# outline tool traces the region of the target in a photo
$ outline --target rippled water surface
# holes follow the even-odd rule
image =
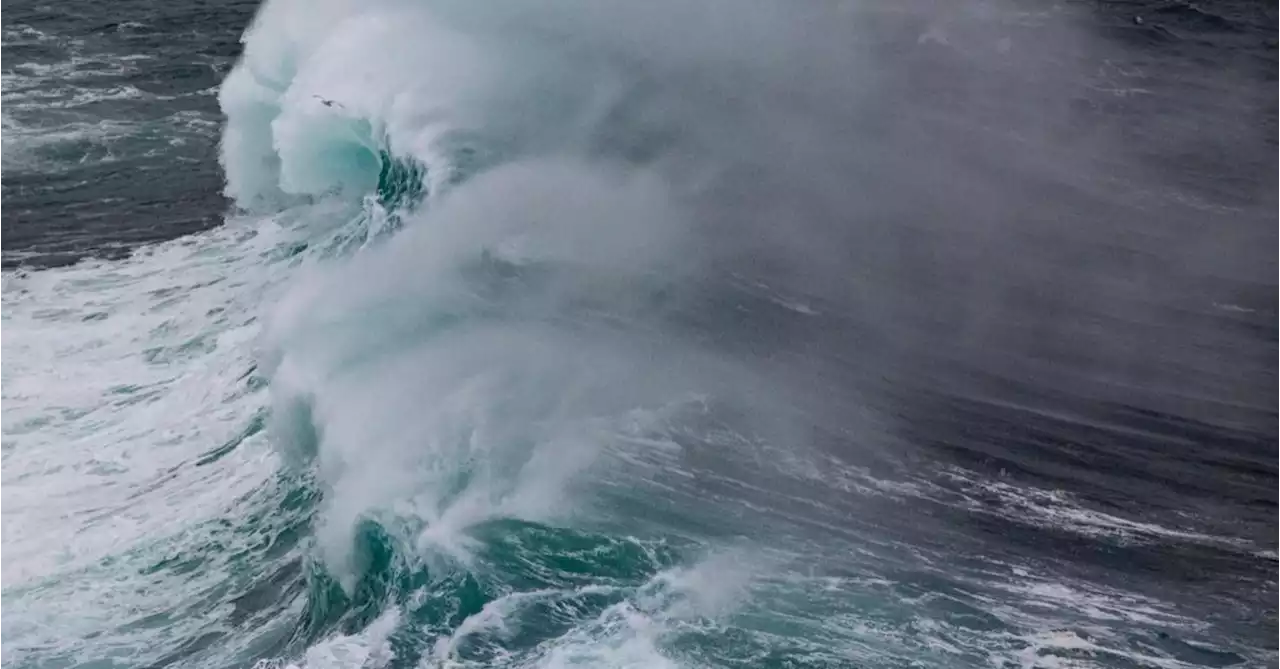
[[[1276,666],[1276,12],[1260,3],[873,3],[313,1],[9,4],[3,16],[3,663],[13,667],[1259,667]]]

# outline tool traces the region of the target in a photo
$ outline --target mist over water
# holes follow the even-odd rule
[[[1107,73],[1096,65],[1125,46],[1088,31],[1059,7],[1031,12],[990,4],[969,7],[829,5],[736,7],[553,3],[549,6],[443,4],[428,11],[393,3],[359,8],[346,22],[323,20],[327,28],[274,33],[272,18],[295,15],[288,6],[268,7],[248,42],[247,63],[231,80],[272,67],[298,67],[275,117],[236,114],[233,84],[223,89],[224,106],[231,111],[225,157],[232,194],[256,160],[238,166],[236,137],[271,124],[273,140],[252,145],[280,160],[279,179],[253,178],[254,187],[312,194],[356,181],[365,193],[373,171],[360,147],[371,142],[427,165],[439,192],[453,167],[446,152],[464,149],[538,160],[563,155],[657,175],[688,214],[682,242],[662,256],[669,267],[707,283],[727,269],[826,304],[853,319],[866,339],[911,342],[888,363],[896,371],[924,350],[1017,379],[1042,372],[1090,397],[1118,388],[1126,402],[1189,410],[1207,396],[1232,395],[1234,421],[1260,425],[1247,411],[1270,385],[1259,355],[1225,353],[1224,324],[1178,313],[1214,313],[1214,304],[1266,308],[1266,289],[1251,288],[1270,275],[1270,226],[1258,224],[1274,197],[1263,179],[1224,198],[1192,191],[1171,202],[1174,187],[1149,157],[1175,154],[1191,143],[1254,151],[1256,99],[1222,105],[1212,137],[1176,119],[1210,92],[1170,88],[1160,136],[1127,132],[1126,119],[1091,116]],[[362,123],[375,138],[352,139]],[[325,108],[313,95],[339,103]]]
[[[1189,29],[1045,3],[450,2],[269,0],[259,8],[216,98],[223,117],[218,159],[234,209],[223,226],[122,260],[5,276],[5,314],[25,363],[5,365],[6,492],[26,513],[4,539],[21,564],[6,573],[7,661],[26,666],[102,666],[1185,667],[1275,663],[1275,108],[1246,60],[1206,70],[1189,37],[1183,52],[1144,51]],[[40,516],[35,499],[57,443],[67,472],[129,476]],[[79,513],[91,518],[61,534],[86,549],[44,568],[33,527]],[[93,393],[37,380],[69,351],[85,370],[111,362]],[[119,436],[107,469],[95,469],[95,429]],[[154,593],[182,587],[182,603],[161,606]],[[130,533],[102,520],[131,508]],[[157,286],[183,285],[182,301]]]

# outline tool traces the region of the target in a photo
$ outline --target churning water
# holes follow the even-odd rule
[[[1275,9],[1239,2],[1215,14],[1195,6],[968,3],[456,2],[270,0],[261,7],[196,3],[9,3],[4,20],[3,662],[10,667],[1251,667],[1276,666]]]

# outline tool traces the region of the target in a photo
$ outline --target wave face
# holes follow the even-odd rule
[[[5,365],[5,507],[23,509],[5,532],[6,666],[370,667],[1198,667],[1275,663],[1274,419],[1264,358],[1275,353],[1274,329],[1259,336],[1257,278],[1270,269],[1260,241],[1274,225],[1205,226],[1205,221],[1255,222],[1262,212],[1206,188],[1172,192],[1151,155],[1179,151],[1185,125],[1170,117],[1159,145],[1133,139],[1120,120],[1082,120],[1078,110],[1113,94],[1078,59],[1128,53],[1069,20],[994,4],[975,12],[912,2],[893,7],[737,2],[456,2],[267,0],[243,36],[243,53],[217,92],[225,119],[218,157],[235,210],[223,226],[114,261],[4,277],[10,363]],[[88,373],[37,389],[27,378],[69,355]],[[43,561],[46,532],[78,548]],[[84,489],[76,477],[116,477]]]
[[[247,208],[318,197],[358,201],[361,210],[339,235],[397,216],[405,226],[375,247],[325,246],[326,261],[288,286],[263,325],[259,372],[270,382],[270,435],[288,462],[313,476],[318,492],[307,608],[318,622],[304,660],[317,665],[358,652],[363,661],[487,666],[676,664],[668,644],[689,634],[689,658],[745,660],[772,645],[762,639],[743,649],[731,640],[738,627],[713,621],[731,610],[756,565],[735,545],[744,528],[716,527],[725,545],[707,535],[725,509],[700,502],[702,482],[688,450],[724,451],[745,462],[769,457],[758,436],[798,429],[775,416],[785,392],[741,360],[721,353],[678,317],[706,281],[688,203],[666,169],[629,154],[653,149],[621,146],[650,120],[614,118],[626,100],[624,75],[611,63],[576,64],[571,54],[505,42],[498,33],[471,38],[422,11],[399,5],[341,5],[314,10],[284,2],[266,6],[248,34],[244,59],[221,90],[228,121],[222,153],[230,194]],[[825,654],[816,639],[800,638],[803,653]],[[297,24],[298,13],[315,14],[315,26]]]
[[[311,664],[353,642],[370,662],[520,666],[830,666],[895,657],[937,665],[1071,654],[1152,659],[1079,632],[1036,631],[961,597],[885,598],[874,589],[911,587],[912,577],[879,585],[892,555],[916,550],[881,527],[854,529],[869,511],[840,497],[853,478],[880,492],[919,485],[878,479],[870,470],[903,466],[868,446],[890,432],[865,406],[855,381],[818,403],[803,364],[781,372],[767,361],[812,343],[812,334],[782,323],[818,313],[806,304],[817,299],[833,309],[884,309],[878,301],[849,303],[846,271],[883,291],[912,261],[887,264],[857,251],[883,232],[856,229],[848,258],[811,244],[831,237],[843,215],[876,213],[865,188],[834,189],[829,181],[860,177],[886,190],[904,188],[886,147],[872,140],[832,146],[829,138],[865,136],[871,75],[863,12],[840,16],[766,8],[561,4],[533,11],[516,5],[302,4],[267,4],[247,34],[244,58],[221,90],[228,121],[222,153],[230,194],[243,205],[295,196],[368,197],[364,217],[404,216],[408,226],[378,247],[335,259],[292,283],[264,325],[261,372],[270,380],[273,443],[315,477],[314,554],[321,573],[310,582],[308,608],[352,637],[328,637],[307,652]],[[912,159],[911,179],[947,190],[964,176],[926,172]],[[771,291],[739,316],[745,291],[725,283],[725,275]],[[812,447],[814,425],[846,435],[835,450]],[[902,328],[891,306],[869,338]],[[943,272],[964,271],[966,263],[945,256],[931,263]],[[918,232],[931,245],[946,232],[924,222]],[[955,160],[950,144],[932,147],[939,163]],[[1048,171],[1049,165],[1024,159],[1026,169]]]

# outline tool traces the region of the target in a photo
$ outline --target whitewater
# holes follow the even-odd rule
[[[1248,286],[1266,267],[1275,227],[1205,224],[1268,215],[1206,189],[1182,188],[1120,148],[1116,126],[1065,135],[1079,91],[1111,99],[1079,54],[1110,49],[1056,9],[758,3],[456,2],[268,0],[243,32],[243,51],[216,90],[218,156],[230,208],[219,225],[112,257],[41,269],[6,269],[3,280],[3,664],[14,667],[1134,667],[1275,666],[1275,503],[1273,380],[1274,339],[1239,324],[1269,306]],[[35,164],[38,147],[6,113],[6,172]]]

